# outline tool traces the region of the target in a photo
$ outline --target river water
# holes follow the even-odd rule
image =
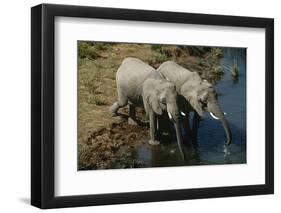
[[[153,147],[148,145],[145,143],[141,146],[139,148],[137,152],[138,159],[145,163],[145,167],[179,166],[188,165],[205,165],[228,164],[239,164],[246,163],[246,49],[240,48],[223,48],[224,55],[220,62],[220,63],[225,73],[215,86],[216,90],[219,95],[218,99],[221,107],[226,114],[226,119],[228,120],[232,134],[233,140],[231,145],[227,147],[224,145],[225,139],[225,133],[221,124],[216,120],[212,119],[209,113],[205,113],[198,130],[198,147],[186,146],[187,159],[186,162],[182,162],[178,149],[177,144],[175,139],[167,142],[161,142],[160,146]],[[239,77],[234,80],[231,75],[231,68],[233,64],[237,65],[239,72]]]

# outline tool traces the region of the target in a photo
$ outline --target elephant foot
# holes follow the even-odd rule
[[[117,111],[112,109],[112,107],[110,107],[109,110],[109,112],[112,117],[117,116]]]
[[[134,125],[134,126],[139,124],[133,119],[132,118],[128,118],[128,124],[130,125]]]
[[[168,132],[162,132],[162,135],[166,137],[170,135],[170,133]]]
[[[161,145],[160,144],[160,142],[156,140],[149,140],[149,144],[153,146]]]
[[[111,115],[113,117],[118,115],[117,110],[118,112],[119,107],[117,102],[115,103],[109,108],[109,112]]]
[[[111,116],[114,117],[118,116],[119,115],[115,112],[110,112]]]

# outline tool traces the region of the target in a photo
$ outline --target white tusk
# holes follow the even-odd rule
[[[224,111],[224,115],[227,115],[226,111],[225,113]]]
[[[211,111],[210,114],[214,119],[219,120],[219,118],[215,116]]]
[[[171,113],[168,112],[169,119],[172,120],[173,119]]]
[[[186,114],[181,111],[180,110],[180,114],[183,116],[186,116]]]
[[[175,121],[171,113],[168,112],[168,114],[170,121],[174,122],[175,124]]]

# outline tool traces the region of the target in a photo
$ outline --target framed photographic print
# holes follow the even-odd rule
[[[43,4],[31,8],[31,43],[32,109],[31,204],[41,208],[51,208],[191,199],[266,194],[274,193],[274,19],[261,18],[137,10]]]

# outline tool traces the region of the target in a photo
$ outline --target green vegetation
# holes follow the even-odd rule
[[[231,74],[232,78],[237,79],[239,75],[239,70],[237,64],[238,63],[234,63],[232,66],[231,70]]]
[[[96,59],[98,57],[98,53],[97,53],[96,49],[91,46],[86,42],[81,42],[80,44],[79,42],[78,49],[78,54],[80,59],[85,59],[83,58],[92,59]]]
[[[222,67],[223,67],[223,71],[224,69],[227,73],[228,72],[232,79],[234,83],[237,83],[239,76],[239,68],[237,64],[237,61],[235,60],[231,61],[229,60],[225,62]]]
[[[211,51],[212,55],[213,55],[220,58],[223,56],[223,52],[221,48],[211,48]]]
[[[217,67],[216,65],[214,69],[213,70],[213,74],[217,75],[221,75],[224,74],[223,68],[219,65]]]
[[[185,51],[191,56],[196,56],[201,57],[203,56],[212,49],[214,48],[207,47],[193,46],[179,46],[179,48]]]
[[[92,42],[92,46],[94,46],[96,50],[100,51],[111,50],[111,48],[113,44],[111,43],[96,42]]]

